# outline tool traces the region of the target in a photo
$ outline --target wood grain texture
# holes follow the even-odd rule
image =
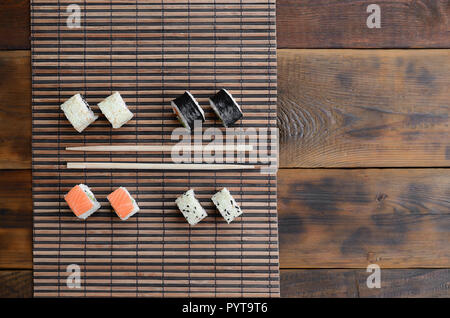
[[[450,120],[449,116],[450,102],[450,50],[278,50],[278,126],[280,130],[280,167],[417,167],[450,166]]]
[[[365,269],[356,269],[352,270],[344,269],[312,269],[304,270],[298,269],[290,270],[286,269],[281,271],[281,296],[291,298],[307,297],[308,298],[322,298],[326,297],[335,298],[359,297],[363,298],[370,297],[389,298],[436,297],[448,298],[450,285],[450,269],[381,269],[381,288],[368,289],[366,281],[369,275]]]
[[[0,268],[28,269],[32,269],[32,209],[31,186],[31,170],[0,170],[0,200],[2,204],[0,208]]]
[[[30,49],[30,0],[2,0],[0,3],[0,50],[7,50]]]
[[[32,228],[0,228],[0,269],[28,269],[32,268]]]
[[[364,268],[371,262],[375,262],[384,268],[421,267],[450,267],[450,252],[448,244],[450,237],[450,202],[449,170],[443,169],[374,169],[352,170],[280,169],[278,176],[280,181],[278,197],[279,208],[281,268],[325,268],[330,267],[353,268]],[[0,191],[2,201],[6,203],[6,208],[2,208],[2,221],[0,231],[3,235],[0,246],[0,268],[31,268],[31,226],[20,226],[31,221],[31,208],[30,175],[28,171],[1,171]],[[15,194],[8,188],[10,183],[16,188]]]
[[[381,9],[381,28],[368,29],[366,21],[370,14],[366,12],[368,5],[374,2],[360,1],[356,0],[344,1],[314,0],[277,0],[277,26],[278,48],[450,48],[449,28],[450,18],[450,1],[446,0],[415,1],[407,0],[381,0],[375,2]]]
[[[371,263],[375,263],[384,268],[417,268],[450,267],[450,180],[450,171],[446,169],[367,169],[360,170],[328,169],[299,170],[283,169],[278,172],[279,184],[278,208],[279,213],[280,259],[282,268],[364,268]]]
[[[0,270],[0,298],[32,298],[32,270],[15,270],[11,271],[5,270]]]
[[[29,169],[31,165],[31,84],[30,53],[27,51],[4,51],[0,53],[0,78],[0,169]]]
[[[4,229],[7,228],[25,228],[31,230],[32,226],[32,216],[31,177],[31,170],[0,170],[0,202],[2,202],[0,209],[0,219],[1,217],[0,227]]]

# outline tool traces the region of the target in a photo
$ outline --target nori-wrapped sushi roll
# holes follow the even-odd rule
[[[221,120],[224,126],[228,127],[243,117],[243,114],[240,107],[229,92],[225,89],[221,89],[217,94],[209,98],[210,104],[212,108]]]
[[[197,120],[205,121],[204,111],[203,110],[193,96],[187,91],[185,93],[172,101],[171,102],[172,107],[174,112],[177,116],[179,120],[183,125],[186,129],[192,130],[194,127],[194,121]]]

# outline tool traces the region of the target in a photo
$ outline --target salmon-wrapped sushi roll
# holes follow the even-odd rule
[[[108,199],[117,215],[123,220],[126,220],[132,216],[140,210],[134,198],[130,194],[127,189],[123,187],[120,187],[108,195]]]
[[[88,186],[80,184],[73,187],[64,197],[69,206],[76,216],[81,219],[86,219],[101,207],[101,206]]]

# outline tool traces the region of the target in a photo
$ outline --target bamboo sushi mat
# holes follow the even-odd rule
[[[171,145],[171,131],[180,126],[171,109],[170,101],[189,89],[205,110],[206,120],[202,128],[222,127],[206,99],[222,87],[228,89],[243,109],[244,117],[237,126],[245,128],[276,127],[276,55],[275,0],[162,0],[107,0],[84,1],[68,0],[31,0],[32,23],[33,129],[32,151],[33,155],[34,247],[34,295],[38,297],[56,296],[145,297],[245,297],[250,296],[279,297],[279,276],[276,175],[261,174],[259,170],[229,171],[67,170],[67,161],[171,162],[170,153],[86,153],[65,151],[66,146],[115,144]],[[96,114],[100,114],[96,104],[113,91],[119,91],[136,117],[120,129],[113,130],[103,115],[80,134],[75,131],[58,106],[75,93],[83,94]],[[80,183],[89,185],[103,207],[85,221],[77,219],[69,209],[63,198],[70,188]],[[119,186],[126,186],[142,210],[127,221],[121,221],[111,209],[106,199],[107,194]],[[175,198],[190,188],[194,188],[197,196],[209,216],[193,228],[189,226],[174,203]],[[229,226],[214,208],[210,197],[223,187],[228,187],[245,214]],[[76,3],[81,10],[80,28],[67,28],[68,6]],[[66,284],[79,267],[79,288]]]

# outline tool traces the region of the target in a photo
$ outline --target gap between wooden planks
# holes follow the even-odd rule
[[[278,50],[278,124],[280,131],[280,167],[448,167],[450,162],[450,120],[449,116],[450,50]],[[6,136],[0,146],[0,169],[28,169],[30,165],[31,113],[30,56],[28,51],[0,52],[0,71],[3,75],[0,84],[0,136]]]
[[[448,246],[450,239],[450,204],[449,197],[450,185],[449,170],[443,169],[281,169],[278,174],[280,182],[278,192],[279,227],[280,245],[280,268],[364,268],[370,263],[375,263],[384,268],[450,268],[450,250]],[[1,209],[2,221],[0,225],[0,268],[30,269],[32,265],[31,234],[32,203],[31,192],[31,170],[0,170],[0,200],[4,203]]]

